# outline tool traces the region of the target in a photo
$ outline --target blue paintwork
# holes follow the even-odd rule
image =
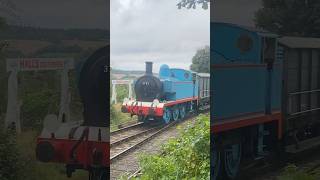
[[[160,68],[159,74],[159,78],[160,80],[163,84],[163,91],[165,94],[165,100],[168,101],[173,101],[186,98],[190,98],[194,96],[197,96],[198,89],[197,85],[198,83],[193,84],[192,77],[192,72],[187,70],[174,68],[169,68],[169,66],[167,65],[162,65]]]
[[[211,59],[214,64],[228,64],[233,62],[240,63],[249,63],[260,64],[261,45],[260,47],[261,41],[261,37],[257,33],[241,27],[235,25],[224,23],[212,23],[211,34],[211,55]],[[253,42],[252,49],[248,52],[242,53],[237,46],[237,40],[240,36],[244,34],[252,38]]]
[[[252,30],[252,29],[225,23],[211,23],[211,65],[222,65],[243,64],[258,65],[253,67],[239,67],[239,66],[224,68],[214,68],[211,75],[212,95],[211,108],[212,116],[211,121],[214,122],[219,119],[233,117],[242,114],[256,112],[264,112],[269,103],[272,109],[280,109],[281,103],[281,58],[276,60],[275,65],[269,76],[267,70],[265,66],[258,66],[263,64],[261,56],[263,37],[272,35]],[[237,39],[242,35],[250,36],[252,40],[252,48],[246,52],[241,52],[237,45]],[[267,82],[266,84],[268,76],[270,77],[270,87]],[[268,96],[268,89],[272,89]]]
[[[168,124],[171,120],[172,114],[169,108],[164,108],[163,119],[165,124]]]

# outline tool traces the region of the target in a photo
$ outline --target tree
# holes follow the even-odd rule
[[[316,0],[262,0],[263,7],[256,12],[254,20],[257,27],[282,35],[297,36],[305,36],[320,37],[320,1]]]
[[[177,4],[177,5],[180,10],[183,7],[189,9],[191,8],[196,9],[196,5],[198,4],[202,4],[202,8],[204,9],[208,9],[208,3],[210,3],[210,0],[180,0],[182,1]]]
[[[206,46],[202,49],[197,50],[196,54],[194,55],[192,59],[192,63],[190,67],[191,70],[197,72],[205,73],[209,73],[210,71],[210,50],[209,46]]]
[[[0,17],[0,28],[3,28],[6,24],[6,22],[4,18]]]

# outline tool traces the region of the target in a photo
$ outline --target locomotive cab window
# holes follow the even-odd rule
[[[175,75],[172,71],[171,76],[171,77],[175,77]]]
[[[184,75],[185,78],[188,79],[189,79],[189,73],[186,72]]]

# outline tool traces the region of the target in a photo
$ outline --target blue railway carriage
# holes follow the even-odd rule
[[[288,153],[297,153],[316,146],[320,144],[320,39],[314,38],[290,37],[283,37],[263,31],[232,24],[213,22],[211,26],[211,85],[212,89],[211,114],[211,151],[212,175],[213,179],[236,179],[241,164],[264,158],[277,152]]]

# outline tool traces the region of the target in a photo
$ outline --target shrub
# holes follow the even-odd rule
[[[298,167],[292,164],[290,164],[285,168],[283,173],[276,179],[281,180],[316,180],[320,177],[316,178],[315,176],[307,174],[307,173],[300,169],[298,169]]]
[[[23,161],[21,158],[18,147],[16,141],[16,137],[15,132],[11,130],[5,131],[2,125],[0,125],[0,179],[3,180],[14,180],[21,179],[23,171],[24,166]]]
[[[141,179],[209,179],[210,175],[210,127],[209,116],[200,115],[194,124],[190,124],[184,129],[179,129],[181,136],[175,139],[172,139],[166,144],[162,147],[162,154],[158,155],[142,155],[140,158],[140,165],[142,169],[142,173]]]

